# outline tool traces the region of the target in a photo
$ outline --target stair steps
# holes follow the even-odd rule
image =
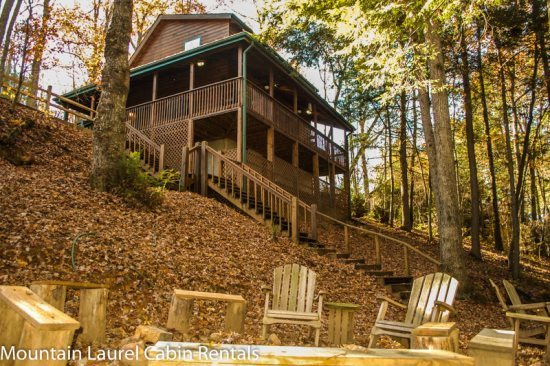
[[[381,265],[377,264],[356,264],[355,267],[355,269],[359,270],[374,271],[381,271]]]
[[[336,256],[337,259],[349,259],[351,255],[350,253],[337,253]]]
[[[363,258],[346,258],[339,260],[343,263],[348,264],[363,264],[365,263],[365,259]]]
[[[375,270],[365,270],[365,273],[379,278],[383,278],[385,276],[393,276],[394,272],[393,271]]]

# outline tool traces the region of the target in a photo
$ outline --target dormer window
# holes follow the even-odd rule
[[[184,51],[187,51],[195,48],[200,46],[201,44],[201,37],[199,36],[197,37],[195,37],[184,42]]]

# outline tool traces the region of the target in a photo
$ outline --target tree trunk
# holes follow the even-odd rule
[[[113,4],[113,11],[110,25],[107,31],[105,49],[105,64],[102,75],[102,93],[97,110],[98,116],[94,123],[91,183],[94,188],[103,191],[107,191],[117,186],[118,182],[113,180],[118,170],[124,154],[126,102],[129,88],[129,76],[128,53],[131,34],[133,0],[115,0]]]
[[[501,228],[496,177],[495,170],[494,158],[490,128],[488,109],[486,97],[483,70],[483,66],[481,48],[481,32],[478,25],[477,32],[477,37],[478,43],[477,47],[478,67],[480,90],[480,95],[482,106],[482,111],[485,131],[489,169],[491,184],[493,218],[493,233],[495,244],[495,250],[500,251],[504,250]]]
[[[534,165],[534,162],[530,162],[529,164],[530,182],[530,196],[531,220],[533,221],[537,221],[539,216],[538,213],[538,207],[537,200],[538,194],[536,184],[536,177]]]
[[[416,100],[416,96],[413,91],[412,107],[413,105],[413,118],[412,141],[412,150],[410,168],[410,188],[409,201],[410,213],[409,218],[411,225],[411,229],[414,225],[414,214],[413,216],[414,200],[415,177],[414,173],[415,157],[417,153],[417,117]],[[421,164],[420,157],[419,158],[419,164]]]
[[[0,44],[3,44],[5,32],[8,25],[8,21],[10,17],[10,13],[12,8],[14,4],[14,0],[6,0],[2,9],[2,12],[0,16]],[[9,37],[5,39],[9,40]]]
[[[361,158],[361,162],[363,181],[363,185],[366,211],[369,212],[370,210],[370,196],[369,181],[369,177],[367,163],[366,151],[363,151]],[[365,132],[365,120],[362,118],[359,123],[360,129],[360,133],[363,135]]]
[[[519,278],[519,245],[520,233],[519,210],[516,192],[514,166],[514,161],[511,137],[510,123],[508,116],[508,106],[506,92],[506,84],[504,72],[504,64],[500,47],[497,45],[499,68],[500,90],[502,107],[502,118],[505,130],[505,147],[507,163],[507,168],[509,179],[509,191],[511,212],[512,234],[512,240],[510,244],[508,257],[510,270],[514,279]]]
[[[0,91],[3,87],[4,77],[6,70],[6,63],[9,52],[9,49],[11,41],[11,37],[15,23],[19,14],[20,9],[22,4],[22,0],[17,0],[13,13],[12,17],[10,18],[9,23],[6,30],[5,39],[2,46],[2,54],[0,60]]]
[[[471,210],[471,249],[470,254],[477,259],[481,259],[480,228],[480,200],[479,187],[477,175],[477,166],[475,150],[475,138],[473,124],[473,117],[471,93],[468,56],[464,28],[461,26],[461,35],[460,39],[461,57],[462,63],[461,67],[463,86],[463,93],[465,116],[467,148],[469,168],[470,182]]]
[[[534,0],[532,3],[532,13],[534,28],[539,46],[543,65],[543,73],[546,86],[547,97],[547,101],[550,102],[550,70],[548,58],[548,55],[546,51],[545,39],[545,35],[547,31],[546,26],[549,24],[543,20],[545,17],[541,15],[539,0]],[[548,10],[550,13],[550,1],[548,4]]]
[[[403,91],[400,96],[400,122],[399,145],[399,151],[401,174],[401,196],[402,218],[401,217],[402,224],[402,228],[408,231],[412,230],[412,224],[410,219],[411,211],[409,197],[408,169],[407,150],[407,131],[406,108],[407,102],[406,97],[406,93]]]
[[[42,23],[40,28],[34,55],[31,67],[30,84],[30,93],[36,96],[38,95],[39,81],[43,58],[45,45],[47,41],[47,36],[51,9],[50,0],[44,0],[43,7]],[[32,98],[29,98],[29,106],[36,108],[38,104],[36,100]]]
[[[389,170],[390,172],[390,198],[389,223],[391,227],[393,227],[394,221],[394,191],[395,187],[393,169],[393,158],[392,139],[391,124],[389,112],[389,108],[387,106],[386,111],[387,123],[388,145]]]
[[[428,21],[426,36],[428,43],[435,52],[435,57],[429,60],[430,77],[432,81],[435,149],[437,153],[436,169],[437,173],[437,184],[432,185],[437,197],[436,202],[440,243],[441,260],[446,270],[461,282],[461,286],[468,292],[470,291],[470,283],[466,272],[464,252],[462,246],[462,237],[456,178],[453,155],[453,143],[448,101],[448,94],[446,88],[443,51],[439,35],[440,26],[437,19],[433,18]]]

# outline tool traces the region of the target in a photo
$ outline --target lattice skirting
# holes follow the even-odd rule
[[[165,150],[165,168],[180,170],[181,164],[182,148],[187,145],[188,137],[188,124],[187,120],[182,120],[154,128],[150,133],[152,139],[159,144],[164,144]]]

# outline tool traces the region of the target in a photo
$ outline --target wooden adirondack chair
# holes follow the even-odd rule
[[[413,285],[408,305],[406,305],[387,297],[382,297],[382,301],[376,322],[371,331],[369,349],[375,346],[380,336],[385,335],[394,338],[404,345],[410,347],[411,333],[414,328],[427,322],[445,322],[449,319],[450,313],[456,312],[452,306],[458,286],[458,281],[447,274],[441,273],[434,273],[415,279]],[[404,321],[391,321],[385,319],[388,304],[407,310],[406,316]]]
[[[504,313],[509,312],[516,312],[522,314],[527,314],[527,311],[533,311],[536,315],[549,316],[547,307],[550,307],[550,303],[544,303],[523,304],[518,293],[513,284],[506,280],[503,281],[504,286],[512,305],[508,305],[505,298],[502,294],[499,288],[492,279],[488,279],[493,287],[494,287],[498,301],[503,309]],[[546,345],[544,338],[546,331],[546,327],[539,324],[530,324],[533,326],[526,327],[522,326],[526,322],[522,322],[519,334],[519,342],[522,343],[540,345]],[[513,320],[509,318],[511,328],[513,331]],[[542,338],[535,338],[538,336],[542,336]]]
[[[265,293],[265,305],[263,321],[262,334],[263,339],[266,339],[269,331],[269,325],[277,323],[307,325],[315,329],[315,346],[318,346],[321,326],[321,319],[323,300],[323,291],[319,292],[317,311],[313,311],[314,294],[316,281],[316,273],[304,266],[296,264],[287,264],[287,265],[275,268],[273,276],[273,288],[263,287],[262,289]],[[270,304],[270,295],[272,295],[271,307]]]

